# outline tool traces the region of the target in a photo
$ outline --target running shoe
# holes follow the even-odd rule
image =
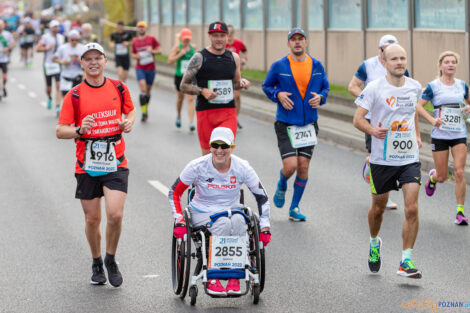
[[[392,201],[389,198],[388,201],[386,205],[386,209],[389,210],[396,210],[397,208],[397,204]]]
[[[370,184],[370,168],[367,161],[365,161],[362,172],[363,177],[364,181],[368,184]]]
[[[94,285],[102,285],[106,284],[107,279],[106,278],[103,267],[103,263],[98,263],[100,264],[93,264],[92,267],[92,274],[91,281],[90,283]]]
[[[224,296],[228,294],[227,293],[225,289],[220,282],[219,279],[212,279],[206,283],[208,293],[214,295]]]
[[[226,289],[227,295],[234,295],[241,294],[240,287],[240,283],[238,279],[229,279]]]
[[[468,225],[468,218],[464,216],[465,215],[461,212],[458,212],[456,216],[456,220],[454,222],[455,224],[464,226],[467,225]]]
[[[148,119],[148,114],[142,114],[141,122],[142,120],[142,122],[146,122]]]
[[[422,272],[417,269],[416,268],[414,262],[410,259],[406,258],[404,261],[400,262],[399,270],[397,271],[397,275],[412,278],[418,279],[422,277]]]
[[[432,196],[434,193],[436,188],[436,184],[431,182],[431,175],[433,175],[436,171],[437,170],[433,169],[429,172],[429,176],[427,181],[425,184],[425,188],[427,196]]]
[[[110,261],[112,262],[105,262],[106,268],[108,273],[108,277],[110,284],[114,287],[118,287],[122,284],[123,280],[122,275],[119,270],[117,263],[114,261]]]
[[[52,98],[49,98],[47,102],[47,108],[49,111],[52,107]]]
[[[58,118],[59,117],[61,108],[60,105],[57,105],[56,108],[56,117]]]
[[[177,117],[175,123],[176,127],[179,128],[181,127],[181,118]]]
[[[304,221],[306,220],[306,216],[300,213],[300,209],[299,207],[295,207],[291,209],[290,208],[289,215],[289,219],[295,221]]]
[[[282,190],[278,187],[274,195],[273,200],[276,207],[281,208],[284,206],[285,200],[285,196],[286,190]]]
[[[374,247],[370,245],[370,249],[369,253],[368,262],[369,268],[371,272],[376,273],[380,270],[381,264],[380,250],[382,245],[382,241],[380,237],[378,237],[379,246]]]
[[[3,97],[7,97],[7,91],[5,87],[3,89]]]
[[[190,123],[189,126],[189,128],[191,132],[195,131],[196,127],[194,123]]]
[[[242,125],[238,122],[237,123],[237,127],[239,130],[243,129]]]

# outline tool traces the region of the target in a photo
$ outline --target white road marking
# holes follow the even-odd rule
[[[40,104],[42,107],[46,107],[46,102],[45,101],[41,101]]]
[[[156,278],[160,276],[156,274],[150,274],[148,275],[144,275],[143,278]]]
[[[167,196],[169,192],[169,188],[160,182],[156,180],[148,180],[149,184],[151,185],[166,196]]]
[[[18,86],[17,84],[18,88],[23,90],[26,89],[26,86],[22,84],[18,84]]]
[[[34,92],[30,91],[29,93],[28,91],[28,96],[32,98],[36,98],[37,96]]]

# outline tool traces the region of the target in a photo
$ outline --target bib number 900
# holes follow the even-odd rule
[[[399,149],[403,150],[408,149],[408,150],[412,149],[413,145],[413,141],[411,140],[405,141],[401,141],[395,140],[392,142],[394,149]]]

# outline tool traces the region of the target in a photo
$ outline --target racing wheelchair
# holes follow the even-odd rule
[[[244,207],[240,209],[226,211],[212,215],[211,220],[207,225],[193,227],[191,221],[191,214],[187,206],[183,211],[187,232],[182,239],[176,239],[173,235],[172,248],[172,280],[174,293],[184,300],[189,288],[190,305],[195,305],[198,292],[197,280],[202,280],[205,293],[214,298],[224,298],[244,296],[251,291],[253,303],[257,304],[265,283],[265,251],[263,243],[259,241],[259,216],[248,207]],[[219,236],[211,236],[210,227],[220,216],[231,216],[231,214],[241,214],[244,218],[247,225],[247,243],[243,237]],[[211,279],[228,279],[235,278],[245,282],[245,287],[240,294],[220,295],[214,295],[207,292],[206,282]],[[241,253],[237,258],[238,262],[224,262],[224,255],[230,260],[230,256],[235,256]],[[196,259],[196,264],[193,275],[191,277],[191,259]],[[241,242],[235,243],[237,237]],[[232,245],[227,241],[232,241]],[[238,244],[238,249],[234,245]]]

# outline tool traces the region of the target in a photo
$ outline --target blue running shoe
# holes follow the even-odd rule
[[[179,128],[181,127],[181,118],[177,117],[175,123],[176,127]]]
[[[422,277],[422,273],[415,266],[414,262],[410,259],[405,259],[404,261],[400,262],[399,269],[397,272],[398,275],[401,276],[418,279]]]
[[[52,100],[50,97],[47,102],[47,108],[49,111],[52,107]]]
[[[278,188],[277,188],[273,198],[274,203],[276,207],[281,208],[284,206],[285,200],[285,196],[286,190],[282,190]]]
[[[289,215],[289,219],[293,220],[294,221],[304,221],[306,220],[306,216],[300,213],[300,211],[299,207],[295,207],[291,209],[290,208]]]
[[[382,245],[382,241],[380,237],[378,237],[379,246],[374,247],[370,245],[369,257],[368,260],[369,268],[371,272],[376,273],[380,270],[381,264],[380,249]]]

